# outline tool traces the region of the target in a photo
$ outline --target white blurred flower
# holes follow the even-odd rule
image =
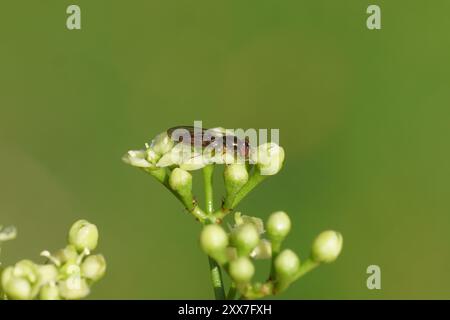
[[[122,158],[123,161],[128,164],[136,167],[152,169],[157,169],[156,164],[160,157],[161,156],[150,147],[144,150],[131,150],[126,153]]]
[[[146,150],[130,150],[121,158],[124,162],[133,166],[144,168],[150,168],[154,166],[152,163],[147,160],[147,154]]]

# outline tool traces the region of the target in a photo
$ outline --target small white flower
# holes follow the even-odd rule
[[[0,225],[0,242],[11,240],[15,238],[17,234],[17,232],[16,228],[12,226],[4,227]]]
[[[202,154],[194,154],[193,156],[180,164],[180,168],[189,171],[197,170],[202,168],[206,166],[208,164],[205,160]]]
[[[151,168],[155,166],[152,163],[147,160],[147,151],[145,150],[129,150],[122,158],[122,160],[126,163],[136,167],[147,168]]]
[[[172,139],[167,133],[168,132],[163,132],[159,134],[158,134],[153,140],[151,144],[151,149],[153,149],[157,154],[162,155],[166,154],[167,153],[172,149],[174,145],[174,141]]]
[[[167,153],[160,158],[156,165],[159,167],[178,166],[182,169],[190,171],[200,169],[207,165],[208,163],[200,150],[196,150],[189,145],[183,143],[179,143],[173,147],[170,152]]]

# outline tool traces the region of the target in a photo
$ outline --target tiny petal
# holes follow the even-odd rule
[[[266,239],[262,239],[260,242],[251,253],[250,256],[255,259],[270,259],[272,256],[272,249],[271,242]]]

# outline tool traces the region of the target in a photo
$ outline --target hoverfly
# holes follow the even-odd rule
[[[212,129],[201,128],[197,128],[193,126],[177,126],[167,129],[167,135],[176,142],[188,143],[192,146],[200,146],[203,148],[209,147],[207,148],[222,149],[224,153],[231,149],[244,159],[248,161],[250,152],[250,145],[247,138],[243,139],[243,140],[234,135],[226,135]]]

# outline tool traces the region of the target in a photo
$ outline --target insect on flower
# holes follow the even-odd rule
[[[178,126],[167,129],[167,134],[172,140],[176,142],[188,144],[194,147],[211,148],[215,150],[220,150],[225,153],[232,150],[239,156],[246,160],[249,160],[250,148],[248,138],[240,139],[235,135],[225,134],[216,129],[209,129],[190,126]]]

